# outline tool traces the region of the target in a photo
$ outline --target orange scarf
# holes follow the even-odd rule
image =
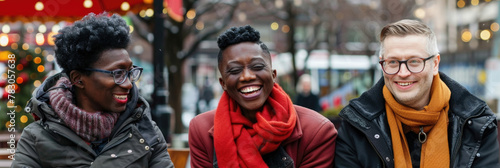
[[[242,115],[239,105],[224,91],[217,108],[214,121],[214,146],[219,167],[224,168],[231,167],[229,168],[239,167],[248,168],[246,167],[254,168],[267,167],[261,155],[269,153],[277,149],[283,140],[287,139],[294,130],[296,123],[296,112],[289,97],[278,84],[274,84],[274,87],[262,110],[256,113],[257,122],[253,123]]]
[[[449,103],[451,92],[444,82],[440,79],[439,74],[434,76],[431,88],[431,96],[429,104],[422,110],[415,110],[412,108],[399,104],[394,98],[385,85],[383,89],[383,93],[386,103],[387,118],[391,132],[393,151],[395,158],[395,168],[403,168],[412,167],[411,159],[407,141],[405,135],[402,124],[406,125],[413,131],[417,133],[420,132],[420,127],[423,126],[424,133],[427,133],[427,141],[422,144],[421,157],[420,165],[422,168],[449,167],[450,161],[448,142],[448,136],[447,132]]]

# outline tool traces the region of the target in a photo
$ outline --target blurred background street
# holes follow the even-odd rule
[[[33,90],[41,84],[45,78],[60,71],[55,61],[53,36],[62,28],[71,24],[90,12],[99,13],[104,11],[120,14],[130,26],[131,43],[128,49],[133,63],[144,68],[144,73],[137,83],[141,94],[151,103],[153,119],[157,122],[173,149],[187,149],[187,133],[189,122],[196,115],[216,108],[222,89],[218,81],[220,76],[217,66],[218,49],[216,39],[225,30],[233,26],[251,25],[260,32],[262,41],[269,47],[272,54],[273,68],[277,70],[278,82],[294,101],[304,89],[298,79],[305,74],[310,75],[310,92],[318,97],[318,111],[336,124],[340,121],[337,114],[349,101],[367,90],[383,76],[378,62],[379,32],[384,25],[403,19],[417,19],[428,25],[436,34],[441,56],[440,70],[463,85],[471,92],[488,103],[492,110],[498,114],[500,103],[500,31],[500,1],[496,0],[284,0],[89,0],[0,0],[0,157],[8,155],[10,135],[16,135],[14,139],[18,138],[24,127],[33,121],[33,117],[24,110]],[[0,167],[11,164],[6,157],[0,159]],[[14,115],[9,115],[9,111],[15,111]]]

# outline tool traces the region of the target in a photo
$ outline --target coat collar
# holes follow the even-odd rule
[[[450,105],[449,111],[453,113],[462,118],[469,118],[469,117],[478,115],[485,110],[482,109],[486,107],[486,103],[472,94],[465,88],[457,82],[452,79],[443,73],[439,72],[440,77],[443,82],[447,85],[451,92]],[[371,120],[386,112],[385,111],[385,101],[383,97],[382,90],[383,86],[385,85],[383,76],[379,80],[372,88],[365,92],[359,97],[350,101],[348,105],[358,112],[358,114],[362,116],[368,120]],[[347,113],[344,109],[341,113]]]

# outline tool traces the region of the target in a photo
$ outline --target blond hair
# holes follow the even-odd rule
[[[427,46],[426,48],[429,55],[435,55],[440,53],[437,46],[437,40],[435,35],[431,29],[426,25],[419,21],[406,19],[386,25],[381,31],[380,36],[380,50],[379,55],[382,59],[384,52],[384,47],[383,43],[386,38],[392,36],[396,36],[403,37],[409,35],[421,35],[427,37]]]

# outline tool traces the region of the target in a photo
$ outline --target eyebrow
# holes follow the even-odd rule
[[[253,57],[252,59],[251,57],[251,62],[258,61],[262,61],[266,62],[266,60],[262,57]],[[228,66],[230,64],[240,64],[239,61],[236,60],[232,60],[227,62]]]

